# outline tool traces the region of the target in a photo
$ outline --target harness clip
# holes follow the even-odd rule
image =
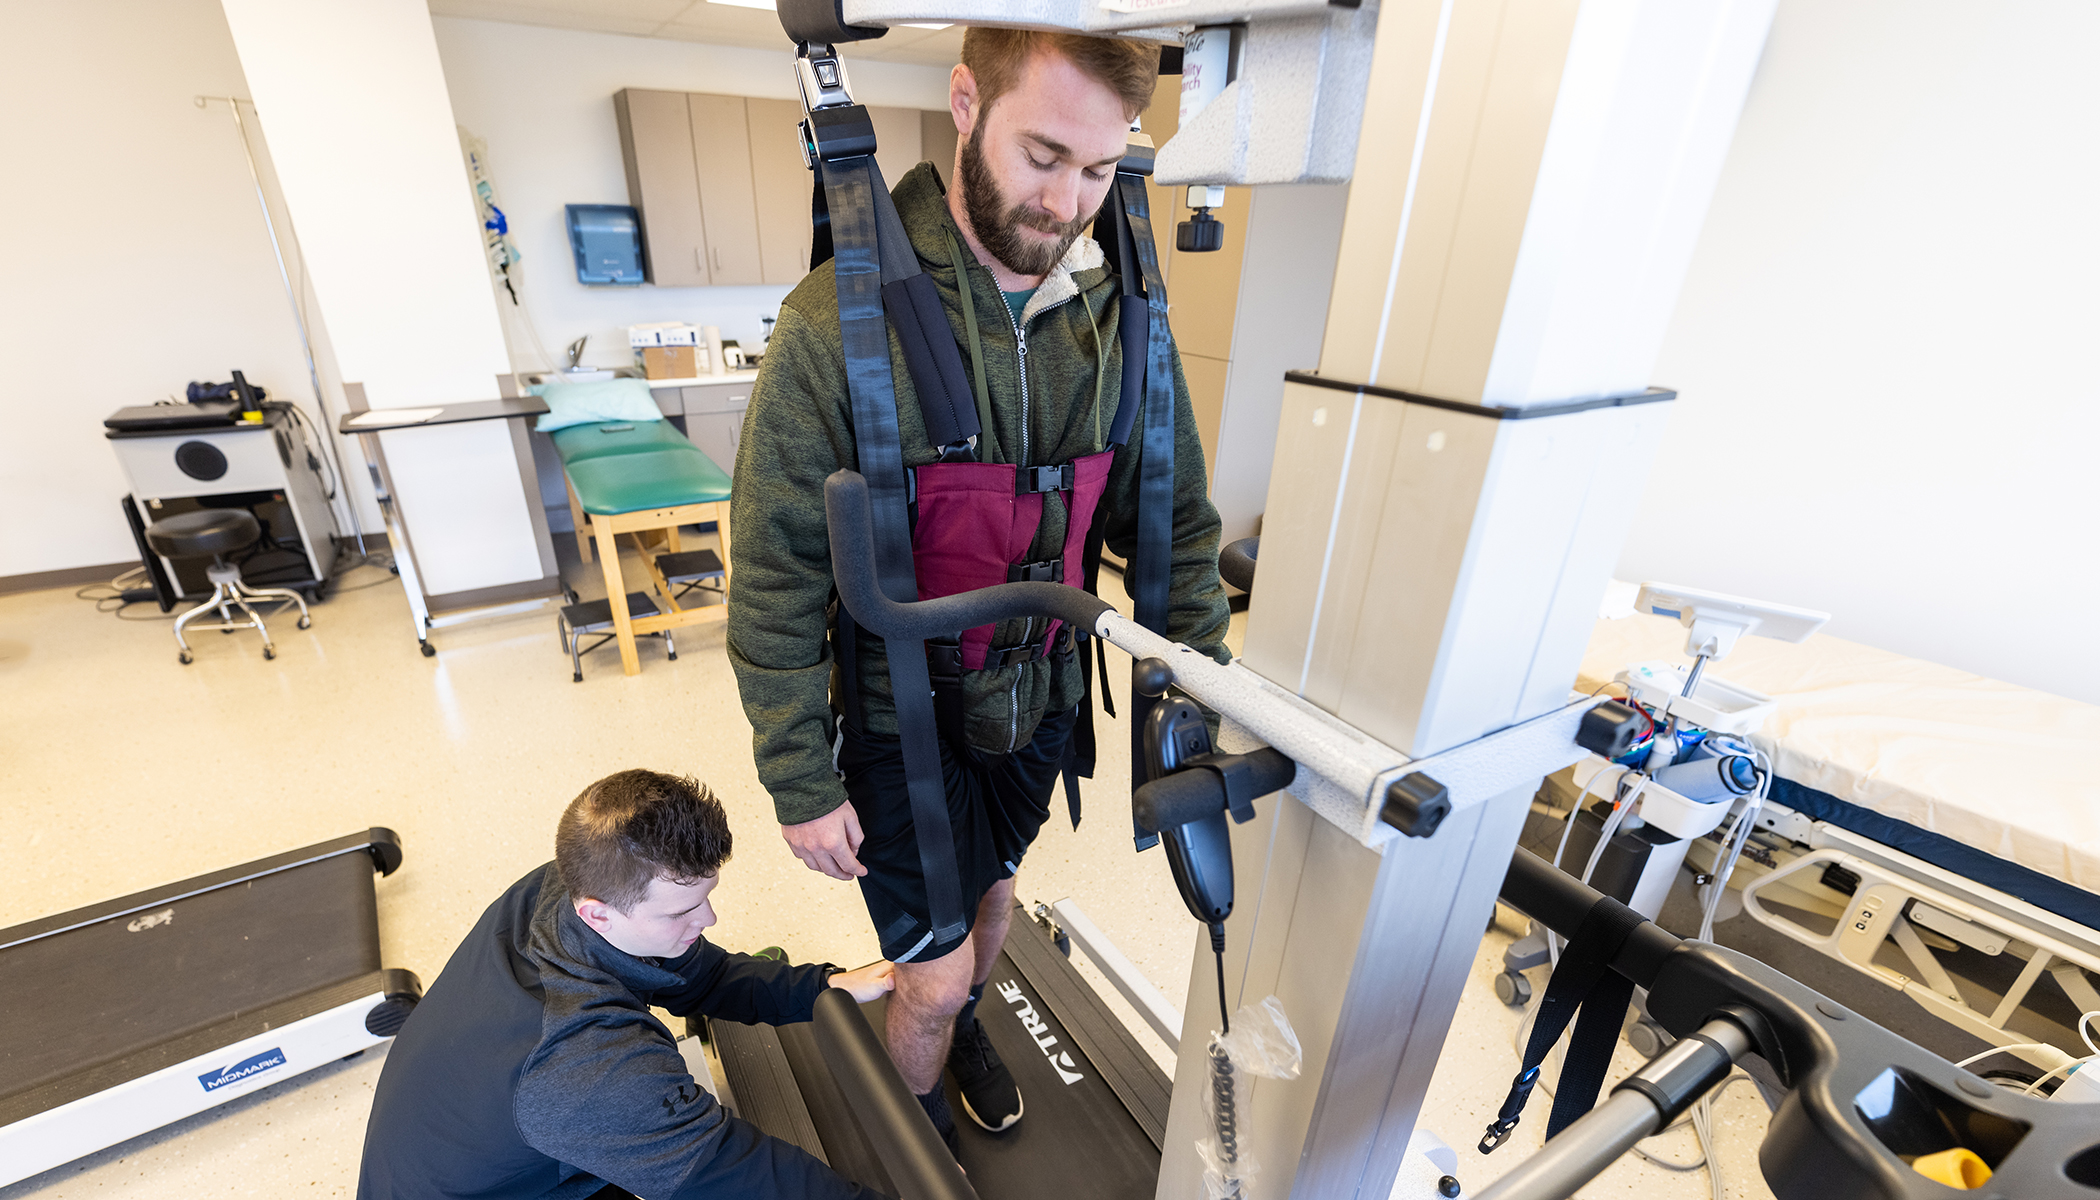
[[[1065,579],[1064,559],[1060,558],[1031,563],[1009,565],[1007,572],[1007,582],[1042,582],[1063,583]]]
[[[1016,495],[1023,495],[1072,490],[1076,487],[1076,466],[1072,462],[1056,466],[1029,466],[1016,468]]]

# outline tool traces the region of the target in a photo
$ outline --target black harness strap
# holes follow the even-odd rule
[[[917,264],[871,155],[823,162],[820,169],[829,215],[843,348],[859,468],[869,483],[880,587],[893,600],[909,603],[918,599],[909,523],[908,495],[901,448],[884,305],[885,277]],[[910,803],[936,943],[957,940],[966,932],[924,644],[895,642],[886,647]]]
[[[1634,984],[1610,965],[1633,931],[1647,919],[1613,898],[1602,899],[1590,910],[1563,951],[1540,1004],[1526,1047],[1524,1060],[1495,1121],[1490,1124],[1478,1148],[1484,1155],[1499,1147],[1516,1127],[1547,1053],[1580,1012],[1564,1061],[1548,1125],[1549,1140],[1593,1108],[1611,1059]]]
[[[1137,409],[1136,398],[1142,397],[1144,424],[1139,444],[1137,544],[1125,577],[1139,625],[1166,636],[1174,512],[1175,452],[1175,402],[1166,291],[1160,275],[1144,178],[1119,173],[1114,184],[1119,199],[1116,238],[1125,284],[1118,310],[1124,348],[1124,387],[1114,427],[1121,437],[1129,437]],[[1132,688],[1132,788],[1145,783],[1144,718],[1156,700]],[[1133,825],[1133,837],[1141,850],[1159,838]],[[1132,345],[1145,346],[1143,357],[1130,354]],[[1133,330],[1144,335],[1142,343],[1132,338]],[[1141,279],[1142,291],[1133,286]]]

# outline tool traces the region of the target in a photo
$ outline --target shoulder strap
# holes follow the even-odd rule
[[[888,596],[903,603],[918,599],[909,525],[908,501],[885,316],[891,294],[902,296],[899,305],[916,307],[920,299],[904,287],[892,294],[886,281],[895,271],[918,268],[871,153],[817,164],[827,201],[847,381],[860,471],[868,480],[875,533],[878,584]],[[966,933],[924,643],[891,640],[886,647],[908,791],[935,942],[955,941]],[[935,296],[934,309],[951,356],[955,346]],[[899,325],[901,340],[906,326],[924,332],[924,324],[909,311]],[[913,373],[923,401],[928,392],[923,378]],[[965,406],[974,426],[975,410]]]
[[[1118,171],[1112,192],[1113,241],[1123,288],[1118,315],[1123,352],[1123,389],[1110,435],[1111,444],[1126,447],[1141,407],[1145,425],[1139,437],[1137,544],[1125,575],[1137,623],[1163,636],[1167,634],[1175,473],[1175,406],[1167,299],[1150,224],[1145,179],[1141,173]],[[1155,699],[1132,688],[1132,788],[1145,783],[1144,724]],[[1140,850],[1159,839],[1133,825],[1133,835]]]

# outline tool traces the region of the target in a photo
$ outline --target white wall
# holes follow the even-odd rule
[[[0,199],[0,326],[8,362],[0,375],[0,409],[7,423],[0,454],[0,577],[135,560],[137,552],[117,506],[128,485],[102,433],[101,420],[116,408],[180,396],[189,380],[226,380],[235,367],[280,399],[312,400],[308,373],[233,122],[224,103],[195,107],[195,94],[247,96],[246,83],[217,0],[82,0],[74,3],[0,5],[0,45],[9,49],[0,80],[0,161],[6,164]]]
[[[2082,700],[2100,702],[2100,466],[2100,398],[2093,361],[2100,342],[2100,157],[2099,8],[2082,0],[1783,0],[1655,377],[1682,392],[1643,502],[1646,515],[1620,561],[1621,577],[1666,579],[1833,611],[1832,634]]]
[[[491,399],[509,363],[425,0],[312,0],[291,6],[270,0],[222,0],[344,380],[362,383],[371,406],[382,409]],[[424,592],[439,596],[539,580],[552,574],[553,554],[536,530],[537,502],[521,478],[510,431],[500,420],[381,435],[396,498],[409,526]]]
[[[628,202],[612,96],[627,87],[793,99],[792,54],[784,38],[778,52],[527,26],[440,16],[433,20],[456,120],[488,143],[492,175],[522,257],[524,293],[545,348],[556,354],[577,336],[590,335],[585,362],[618,367],[632,363],[624,326],[671,319],[718,325],[725,336],[753,346],[790,287],[589,287],[576,281],[564,223],[564,204]],[[945,109],[948,69],[866,61],[850,65],[857,98],[867,104]]]

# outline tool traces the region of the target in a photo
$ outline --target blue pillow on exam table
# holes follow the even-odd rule
[[[610,422],[652,422],[661,420],[663,415],[652,395],[647,381],[632,377],[588,382],[557,382],[534,388],[548,404],[549,412],[540,416],[534,428],[540,432],[549,432],[579,424]]]

